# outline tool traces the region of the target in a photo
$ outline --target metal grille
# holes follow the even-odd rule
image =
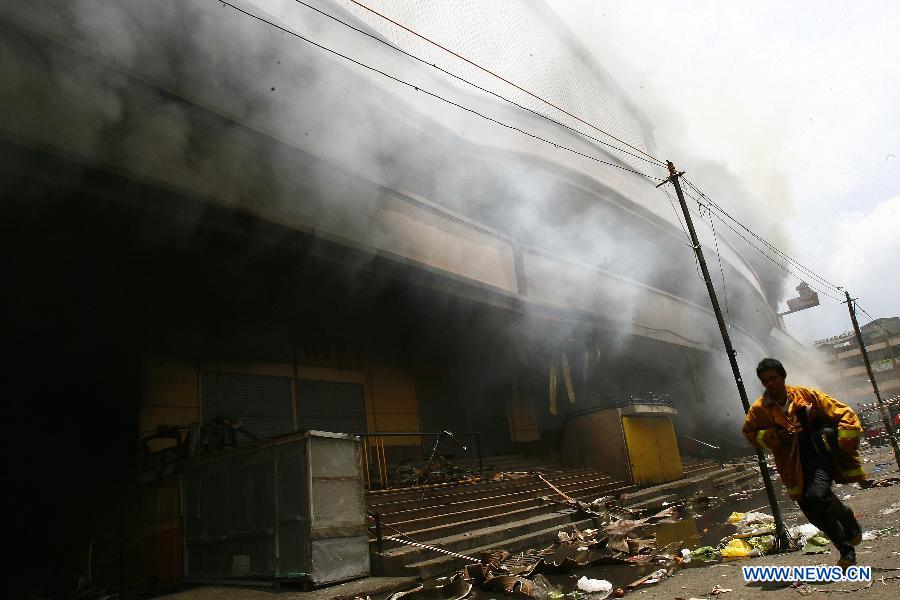
[[[265,438],[285,434],[293,430],[293,421],[291,411],[291,378],[284,377],[241,374],[225,372],[206,371],[201,374],[201,396],[202,418],[206,420],[217,417],[241,419],[246,430],[260,438]]]
[[[185,566],[187,579],[250,582],[305,578],[319,584],[368,575],[368,546],[358,439],[334,434],[311,434],[303,432],[188,461],[183,472],[185,519]]]
[[[364,433],[366,428],[363,386],[359,384],[308,380],[296,380],[296,395],[298,422],[301,429],[309,429],[342,433]]]

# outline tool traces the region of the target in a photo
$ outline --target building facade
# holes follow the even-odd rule
[[[534,115],[547,110],[457,61],[445,67],[514,99],[532,113],[457,81],[291,2],[245,2],[269,24],[205,0],[191,0],[160,11],[154,2],[21,3],[0,8],[3,78],[16,84],[0,88],[0,173],[4,204],[3,239],[15,260],[9,272],[11,334],[24,365],[19,370],[22,444],[41,431],[54,442],[40,447],[20,475],[45,528],[82,541],[103,532],[112,548],[126,538],[137,556],[165,557],[166,564],[138,559],[132,579],[177,579],[181,516],[178,487],[151,463],[152,486],[134,486],[134,466],[143,456],[178,447],[178,431],[217,419],[238,420],[250,435],[263,438],[306,428],[370,434],[391,433],[370,456],[392,464],[422,456],[433,432],[452,431],[468,449],[475,434],[483,456],[519,452],[559,453],[567,416],[666,394],[677,406],[672,435],[739,437],[741,411],[715,320],[681,228],[662,192],[628,170],[657,168]],[[652,127],[599,64],[569,35],[543,2],[509,0],[500,11],[494,3],[405,3],[400,11],[409,24],[458,48],[619,135],[640,152],[655,153]],[[731,332],[746,374],[762,355],[783,355],[786,364],[806,359],[773,310],[758,266],[697,220],[701,241],[727,278]],[[321,3],[323,9],[434,63],[433,49],[347,2]],[[273,29],[274,23],[411,82],[407,87]],[[61,510],[53,500],[61,488],[75,495]],[[440,452],[465,457],[457,444],[445,438]],[[473,108],[466,112],[435,98],[437,94]],[[517,130],[556,140],[574,154]],[[48,537],[28,532],[28,545]]]

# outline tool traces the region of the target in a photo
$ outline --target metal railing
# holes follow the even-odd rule
[[[722,447],[693,437],[682,434],[678,434],[679,442],[679,448],[684,454],[693,455],[699,458],[707,458],[719,463],[724,462]]]
[[[453,480],[453,474],[459,474],[458,480],[462,480],[465,475],[480,475],[484,468],[481,447],[482,432],[473,432],[453,433],[446,430],[438,432],[373,432],[358,434],[362,441],[362,448],[364,483],[367,490],[403,487],[416,487],[433,483],[445,483]],[[423,442],[427,441],[430,449],[427,453],[423,452],[419,457],[424,465],[421,471],[408,464],[395,465],[395,468],[406,467],[405,474],[392,477],[390,471],[392,466],[388,456],[389,450],[404,447],[384,443],[387,438],[420,438]],[[446,440],[453,443],[456,448],[463,451],[477,468],[467,470],[453,464],[437,451],[441,443]],[[425,443],[416,445],[421,449],[425,447]],[[470,443],[464,444],[459,438],[465,439]]]
[[[622,408],[637,405],[652,405],[659,406],[674,407],[674,402],[668,394],[646,393],[640,393],[639,395],[630,397],[626,399],[615,399],[615,407]]]

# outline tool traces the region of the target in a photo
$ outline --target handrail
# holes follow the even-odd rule
[[[426,462],[422,475],[426,475],[437,454],[437,449],[442,439],[446,437],[456,443],[464,452],[468,452],[472,458],[477,460],[479,475],[484,470],[481,446],[481,437],[485,432],[468,431],[455,434],[447,429],[439,432],[368,432],[356,434],[362,441],[362,454],[365,484],[366,489],[371,489],[373,481],[376,477],[382,489],[390,489],[387,455],[384,441],[384,437],[406,437],[435,438],[434,445]],[[472,438],[474,443],[466,445],[457,439],[457,435]],[[422,482],[417,479],[416,484],[421,486]],[[369,456],[374,449],[374,457]]]

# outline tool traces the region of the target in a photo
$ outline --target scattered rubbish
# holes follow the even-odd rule
[[[690,562],[692,558],[692,551],[686,548],[680,551],[681,557],[682,555],[682,560],[686,563]]]
[[[717,595],[731,592],[734,590],[731,588],[724,588],[717,584],[710,590],[709,594],[713,595]]]
[[[809,539],[803,547],[801,551],[804,554],[819,554],[827,552],[829,549],[829,539],[823,535],[815,535]]]
[[[821,534],[818,528],[812,524],[806,523],[807,524],[793,526],[788,529],[789,535],[797,542],[798,546],[803,546],[813,537]]]
[[[749,538],[748,537],[745,541],[751,546],[760,554],[766,554],[772,549],[775,539],[774,535],[763,535]]]
[[[523,577],[511,575],[500,575],[487,579],[482,585],[483,588],[490,591],[503,592],[507,594],[519,594],[531,597],[534,593],[535,586],[533,581]]]
[[[728,518],[726,522],[734,524],[738,523],[743,520],[747,513],[737,512],[733,512]]]
[[[878,514],[885,515],[892,514],[896,512],[900,511],[900,501],[894,503],[889,507],[885,509],[880,510]]]
[[[437,581],[443,581],[443,583],[432,588],[425,588],[424,584],[419,584],[411,589],[394,593],[389,596],[387,600],[422,600],[435,597],[436,595],[446,600],[461,600],[470,594],[474,585],[464,577],[462,572],[458,572],[448,578],[441,578]]]
[[[866,531],[862,534],[862,541],[869,541],[874,540],[891,535],[897,528],[891,527],[876,530],[872,530]]]
[[[881,487],[888,487],[900,484],[900,477],[887,477],[882,479],[865,481],[862,485],[858,484],[853,484],[858,487],[865,489]]]
[[[643,585],[648,585],[658,583],[667,577],[668,573],[666,569],[658,569],[652,573],[629,584],[627,587],[634,588]]]
[[[753,549],[747,542],[739,538],[730,540],[727,545],[719,551],[722,557],[727,558],[737,558],[748,557]]]
[[[577,582],[578,589],[591,593],[605,593],[604,598],[611,592],[613,588],[611,582],[601,579],[593,579],[582,576]]]
[[[564,598],[565,594],[559,586],[554,586],[544,575],[537,575],[532,579],[533,585],[533,597],[538,600],[560,600]]]
[[[711,546],[704,546],[691,551],[690,552],[691,558],[709,562],[718,560],[719,556],[720,556],[717,550]]]
[[[854,497],[854,495],[852,494],[847,494],[843,496],[840,498],[843,500],[848,500]]]

